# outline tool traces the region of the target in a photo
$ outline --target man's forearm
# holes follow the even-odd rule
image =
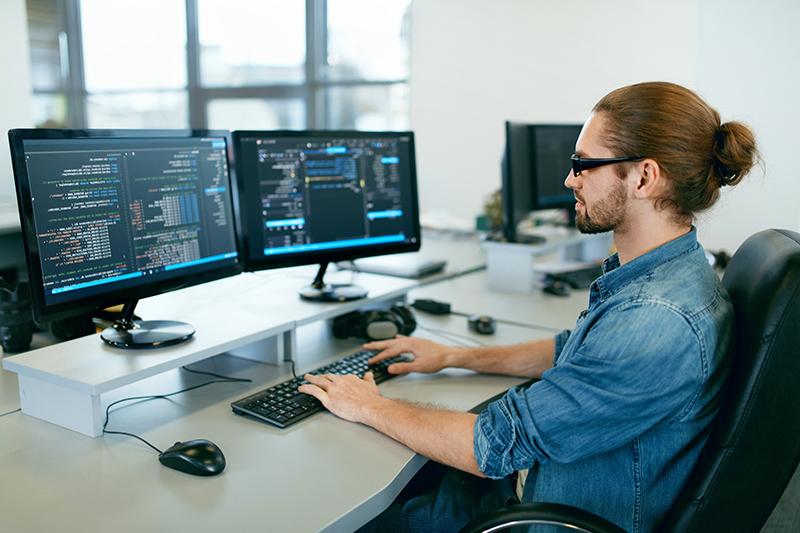
[[[542,373],[553,366],[555,347],[555,340],[551,338],[508,346],[492,346],[462,349],[448,356],[447,366],[452,367],[469,369],[484,373],[490,373],[537,378],[541,377]]]
[[[473,428],[477,416],[469,413],[441,410],[381,397],[373,404],[366,408],[362,422],[374,428],[407,446],[416,452],[433,460],[479,476],[484,476],[478,468],[473,449]]]

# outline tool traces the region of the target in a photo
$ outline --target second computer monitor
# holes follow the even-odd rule
[[[580,124],[527,124],[506,122],[506,147],[503,155],[502,174],[502,190],[504,235],[507,240],[513,242],[518,240],[516,226],[533,211],[558,208],[567,210],[569,216],[570,224],[574,226],[574,194],[563,184],[570,169],[570,157],[574,152],[576,143],[582,127]]]
[[[355,286],[327,286],[322,280],[328,262],[419,250],[420,236],[413,132],[299,131],[235,131],[233,135],[236,157],[239,211],[242,229],[241,248],[245,255],[245,268],[252,270],[319,263],[321,268],[312,286],[300,293],[304,298],[332,301],[339,301],[363,297],[366,293]]]

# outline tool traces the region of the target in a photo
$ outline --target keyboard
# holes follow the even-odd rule
[[[280,428],[285,428],[325,409],[315,397],[296,391],[300,385],[308,382],[302,378],[293,378],[232,403],[231,406],[234,413],[245,416],[250,416]],[[387,367],[393,363],[408,360],[405,356],[399,355],[382,361],[374,365],[368,365],[367,360],[378,352],[374,351],[362,350],[347,356],[335,362],[310,372],[310,374],[355,374],[362,377],[368,370],[372,371],[376,383],[381,383],[396,376],[387,372]]]
[[[603,274],[602,269],[600,265],[594,265],[574,270],[556,273],[549,273],[548,276],[553,279],[567,283],[574,289],[585,289],[589,288],[592,282]]]

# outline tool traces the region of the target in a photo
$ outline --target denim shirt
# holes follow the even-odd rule
[[[588,309],[581,313],[573,330],[557,334],[554,366],[530,387],[513,389],[481,412],[474,426],[474,451],[480,470],[490,478],[500,478],[530,467],[522,501],[566,503],[595,513],[631,532],[652,531],[672,505],[695,464],[717,410],[728,367],[726,354],[732,330],[733,309],[729,299],[709,264],[693,230],[621,266],[617,254],[603,262],[603,275],[591,284]]]

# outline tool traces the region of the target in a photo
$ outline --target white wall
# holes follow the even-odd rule
[[[31,111],[31,98],[27,20],[24,0],[1,0],[0,5],[0,48],[3,57],[0,72],[0,199],[14,196],[13,176],[7,138],[7,130],[18,127],[28,127],[32,126]]]
[[[734,249],[745,237],[761,227],[780,226],[797,229],[799,220],[797,209],[775,209],[774,191],[788,186],[790,173],[780,159],[790,141],[796,109],[790,109],[789,91],[797,86],[797,72],[788,72],[800,56],[794,26],[798,21],[798,6],[791,0],[744,0],[744,6],[718,0],[655,2],[624,0],[558,2],[546,0],[414,0],[413,11],[411,90],[411,120],[416,133],[422,211],[441,210],[470,218],[479,212],[484,198],[500,184],[499,162],[503,146],[503,122],[507,119],[532,122],[582,122],[596,101],[613,88],[638,81],[669,80],[697,90],[727,118],[745,119],[756,128],[770,173],[767,180],[757,178],[726,195],[722,204],[699,222],[701,238],[707,247]],[[782,197],[787,207],[797,193]]]
[[[746,237],[759,230],[774,227],[796,230],[800,227],[800,171],[795,154],[800,153],[800,136],[797,132],[800,125],[800,38],[797,32],[800,21],[800,3],[795,0],[749,0],[737,2],[722,0],[703,0],[698,3],[699,31],[697,91],[727,119],[743,120],[753,128],[765,163],[764,171],[757,169],[738,186],[729,190],[725,187],[721,200],[709,214],[701,218],[698,224],[700,236],[706,246],[734,250]]]

